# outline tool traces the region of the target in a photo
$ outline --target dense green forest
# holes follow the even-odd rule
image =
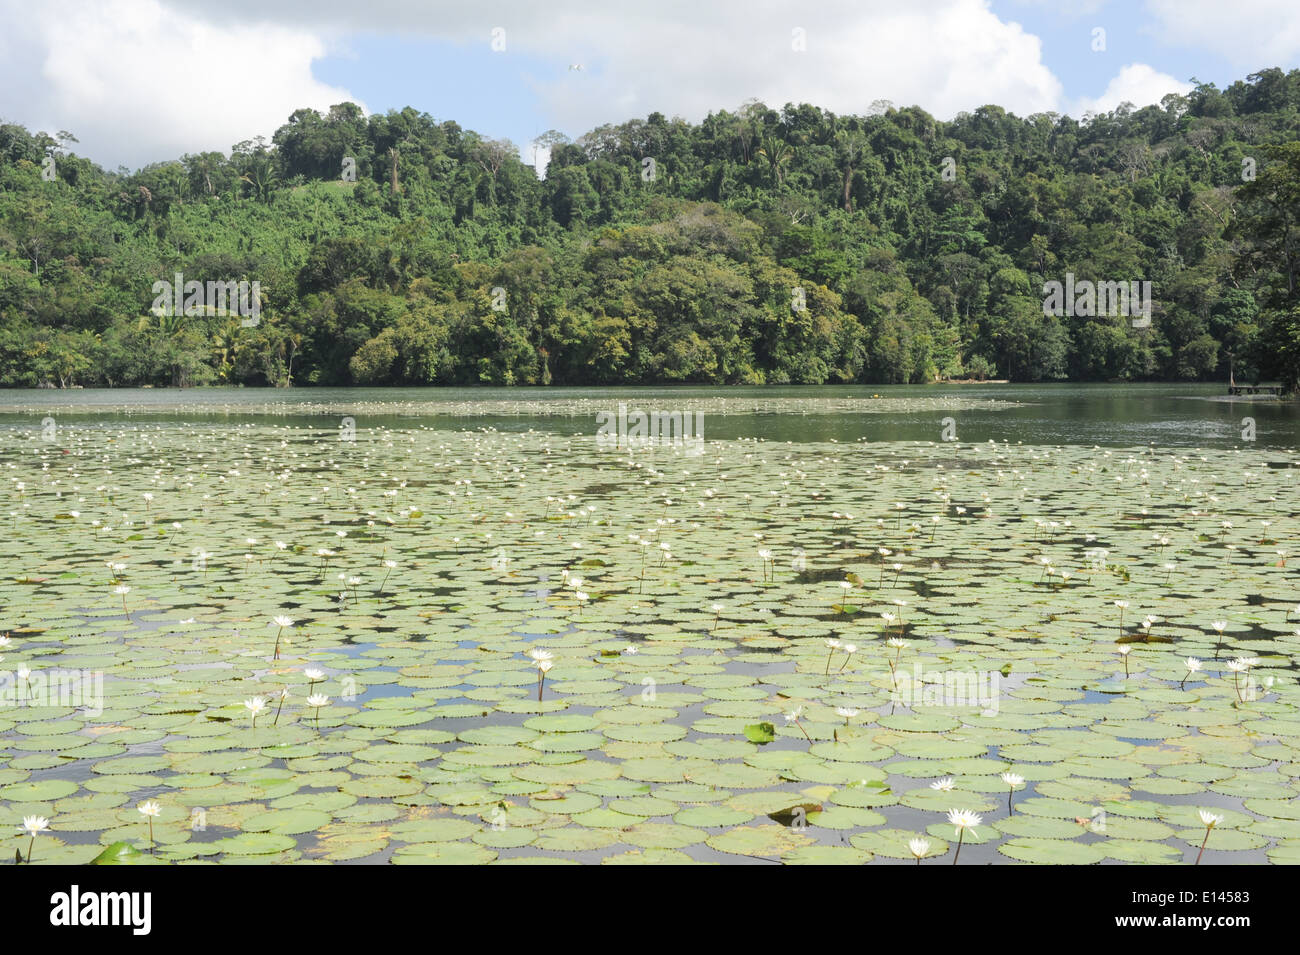
[[[1152,106],[1075,119],[1051,113],[1019,118],[991,105],[942,123],[919,108],[876,102],[864,115],[839,116],[807,104],[720,111],[695,125],[659,114],[593,130],[574,142],[550,132],[540,141],[552,154],[543,180],[516,148],[410,109],[367,117],[355,104],[295,112],[272,138],[112,173],[75,153],[75,137],[0,124],[0,383],[8,386],[270,384],[922,383],[942,378],[1118,380],[1226,379],[1277,378],[1294,387],[1300,370],[1300,70],[1267,69],[1221,90],[1208,83]],[[1151,281],[1154,305],[1150,327],[1136,328],[1127,317],[1045,316],[1043,285],[1067,274],[1098,281]],[[208,308],[173,314],[155,306],[154,282],[258,281],[261,311],[256,324]]]

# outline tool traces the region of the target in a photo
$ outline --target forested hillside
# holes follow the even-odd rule
[[[76,153],[76,138],[0,125],[0,383],[8,386],[270,384],[921,383],[943,378],[1046,380],[1226,379],[1231,362],[1239,381],[1259,375],[1295,384],[1300,368],[1300,74],[1270,68],[1220,90],[1208,83],[1156,106],[1077,119],[1048,113],[1019,118],[991,105],[942,123],[920,109],[864,103],[863,115],[837,116],[811,105],[719,111],[696,125],[658,115],[592,130],[575,142],[549,133],[550,164],[542,180],[511,146],[410,109],[367,117],[353,104],[295,112],[272,139],[111,173]],[[1151,281],[1154,303],[1150,327],[1138,328],[1126,317],[1044,316],[1043,284],[1071,274],[1094,281]],[[152,286],[181,272],[187,281],[258,281],[261,317],[160,314]],[[355,181],[345,181],[345,159],[355,160]]]

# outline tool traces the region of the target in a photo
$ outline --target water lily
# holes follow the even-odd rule
[[[114,594],[121,596],[124,614],[129,615],[126,602],[126,596],[132,589],[126,585],[120,585],[113,589]]]
[[[386,569],[386,574],[382,581],[378,592],[382,594],[386,585],[386,583],[393,569],[397,568],[397,562],[393,560],[389,559],[382,562]]]
[[[1013,813],[1012,800],[1012,795],[1016,789],[1024,785],[1025,781],[1023,777],[1018,774],[1010,772],[1002,772],[1001,779],[1009,786],[1008,801],[1008,814]]]
[[[292,618],[284,615],[279,615],[274,617],[270,625],[274,625],[278,627],[277,636],[273,655],[273,659],[279,659],[279,647],[281,635],[285,629],[292,629],[295,622]]]
[[[911,838],[908,844],[910,850],[916,860],[918,866],[922,858],[926,856],[929,851],[931,844],[928,839],[920,838]]]
[[[309,681],[309,694],[314,691],[314,687],[315,683],[322,681],[326,675],[321,669],[313,667],[304,668],[304,675]]]
[[[545,675],[554,666],[554,661],[550,659],[545,658],[541,659],[537,659],[535,664],[539,672],[538,689],[538,702],[542,701],[543,690]]]
[[[1129,607],[1129,602],[1122,600],[1116,600],[1112,602],[1120,611],[1120,617],[1119,628],[1122,634],[1123,629],[1124,611]]]
[[[1188,671],[1180,683],[1180,690],[1184,686],[1187,679],[1195,673],[1202,669],[1202,663],[1197,658],[1189,657],[1185,661],[1185,665]]]
[[[282,710],[283,704],[290,696],[287,686],[283,687],[278,697],[277,709],[273,722],[273,726],[278,725],[278,718]]]
[[[1202,809],[1197,811],[1202,823],[1206,827],[1206,833],[1199,851],[1194,865],[1199,865],[1204,849],[1207,843],[1210,832],[1224,821],[1224,816],[1216,814],[1206,810]]]
[[[812,742],[810,737],[799,721],[799,717],[803,714],[803,706],[801,705],[791,712],[783,715],[787,723],[794,723],[800,730],[808,741]]]
[[[250,711],[253,729],[255,726],[256,716],[265,708],[266,704],[265,700],[260,697],[254,697],[243,702],[244,707]]]
[[[29,849],[26,860],[30,864],[35,839],[36,835],[50,830],[49,820],[44,817],[34,815],[24,817],[19,832],[25,832],[30,836]]]
[[[950,777],[945,777],[931,783],[929,788],[938,791],[948,792],[954,790],[954,780]]]
[[[952,864],[956,864],[966,829],[974,830],[982,821],[982,816],[970,810],[960,809],[954,809],[949,811],[947,816],[949,823],[955,826],[958,843]]]
[[[317,723],[319,722],[319,709],[324,706],[328,705],[329,701],[328,697],[322,694],[312,694],[306,700],[307,704],[315,708],[315,714],[314,718]]]
[[[1123,660],[1125,667],[1125,677],[1128,678],[1130,674],[1129,669],[1129,655],[1131,652],[1131,647],[1127,645],[1123,645],[1118,648],[1118,652]]]
[[[826,664],[824,675],[829,675],[829,667],[835,650],[840,648],[841,644],[839,640],[834,638],[827,638],[824,642],[828,649],[828,658]]]
[[[859,710],[854,708],[841,706],[836,708],[836,713],[845,719],[846,726],[849,722],[849,721],[860,712]]]
[[[151,854],[153,850],[153,819],[161,815],[161,806],[157,801],[147,800],[137,805],[137,811],[147,818],[149,829],[149,845]]]

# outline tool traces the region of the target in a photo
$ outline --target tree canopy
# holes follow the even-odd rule
[[[1159,380],[1273,377],[1295,386],[1300,372],[1300,74],[1269,68],[1220,90],[1208,83],[1154,106],[1075,118],[1053,114],[1017,117],[991,104],[943,123],[917,108],[875,103],[862,115],[836,115],[807,103],[775,109],[753,102],[693,124],[659,114],[594,129],[574,141],[552,130],[532,144],[551,153],[541,179],[514,146],[408,108],[368,117],[353,103],[295,111],[273,138],[111,173],[71,150],[75,138],[0,123],[0,385],[289,384],[922,383],[950,376],[1019,380]],[[1097,282],[1151,281],[1155,308],[1148,328],[1125,316],[1045,315],[1043,285],[1070,274]],[[255,325],[208,308],[197,315],[155,314],[153,284],[178,274],[196,282],[259,282],[262,309]]]

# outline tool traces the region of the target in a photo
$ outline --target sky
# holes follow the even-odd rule
[[[865,114],[876,100],[919,106],[941,119],[993,103],[1021,116],[1049,110],[1077,117],[1130,102],[1139,107],[1191,88],[1190,79],[1224,86],[1266,67],[1300,67],[1300,6],[1293,0],[746,0],[418,0],[41,0],[0,0],[0,119],[53,134],[68,129],[80,142],[71,148],[109,169],[141,166],[272,134],[295,109],[353,101],[370,114],[409,106],[493,138],[508,138],[531,163],[533,139],[552,128],[575,138],[597,126],[660,113],[693,121],[756,98],[771,107],[806,101],[839,114]]]

